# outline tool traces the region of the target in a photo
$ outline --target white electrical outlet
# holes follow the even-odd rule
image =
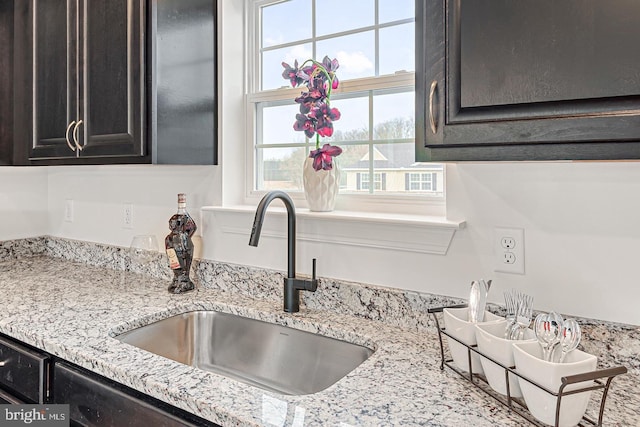
[[[72,223],[74,220],[74,201],[71,199],[67,199],[65,200],[64,213],[64,221]]]
[[[133,228],[133,204],[129,203],[124,203],[123,206],[123,228],[127,228],[129,229]]]
[[[519,274],[525,274],[524,263],[524,229],[518,228],[510,228],[496,227],[494,233],[494,252],[495,266],[494,271],[501,272]]]

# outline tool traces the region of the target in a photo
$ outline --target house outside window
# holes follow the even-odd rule
[[[293,192],[302,191],[302,165],[311,150],[315,149],[315,138],[310,140],[301,132],[293,131],[293,125],[299,106],[293,100],[303,89],[290,87],[289,82],[282,77],[282,62],[292,64],[311,58],[321,61],[325,55],[338,59],[340,66],[336,73],[340,81],[340,87],[332,93],[331,103],[341,111],[341,118],[334,122],[334,135],[329,138],[321,138],[321,144],[328,143],[341,146],[344,152],[336,159],[342,171],[340,195],[359,194],[443,197],[444,172],[441,164],[421,164],[415,162],[414,63],[414,0],[247,0],[249,39],[247,112],[251,128],[249,169],[253,171],[249,192],[260,192],[278,189]],[[409,172],[439,175],[434,180],[439,186],[414,188],[406,185],[405,176]]]

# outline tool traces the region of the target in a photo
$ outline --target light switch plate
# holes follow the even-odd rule
[[[74,222],[74,203],[73,199],[67,199],[65,200],[64,211],[64,221],[70,223]]]
[[[123,213],[122,211],[123,216],[123,220],[122,227],[128,229],[132,229],[133,227],[133,204],[131,203],[127,202],[123,203]]]
[[[520,228],[516,228],[496,227],[494,231],[494,254],[495,266],[494,271],[499,272],[518,274],[525,275],[524,229]]]

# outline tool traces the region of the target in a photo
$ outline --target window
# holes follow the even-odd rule
[[[435,182],[444,183],[442,165],[415,163],[414,130],[414,69],[414,0],[247,0],[249,16],[248,26],[250,42],[248,63],[249,89],[247,98],[249,122],[253,124],[251,143],[251,191],[266,191],[274,189],[296,191],[302,189],[302,165],[309,152],[315,148],[315,140],[306,139],[304,133],[292,130],[299,106],[292,100],[300,94],[301,88],[291,88],[288,81],[282,78],[282,62],[292,63],[312,58],[321,61],[325,55],[338,59],[340,86],[332,95],[331,104],[341,110],[341,118],[335,122],[333,136],[321,140],[343,147],[343,154],[336,158],[341,168],[341,194],[416,195],[443,197],[442,188],[438,189]],[[421,175],[431,176],[428,186]],[[405,177],[417,173],[415,181]]]
[[[407,184],[406,186],[408,191],[436,191],[437,187],[437,173],[406,173],[406,179]]]
[[[369,177],[370,177],[369,172],[360,173],[356,173],[357,185],[357,190],[369,190],[373,188],[373,190],[386,190],[386,173],[374,173],[373,175],[374,179],[372,188]]]

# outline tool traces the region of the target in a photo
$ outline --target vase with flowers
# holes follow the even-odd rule
[[[336,108],[331,107],[330,101],[332,90],[337,89],[339,81],[335,73],[339,66],[337,59],[331,59],[326,55],[321,63],[310,58],[300,65],[295,61],[293,67],[283,61],[283,78],[288,79],[293,87],[306,86],[306,91],[302,92],[300,96],[295,98],[295,102],[300,104],[300,111],[296,115],[296,120],[293,126],[294,130],[304,132],[307,138],[312,139],[315,135],[315,150],[311,151],[303,167],[303,187],[310,211],[332,211],[335,206],[335,200],[338,193],[340,180],[340,170],[334,158],[342,153],[342,149],[338,146],[326,143],[321,146],[320,137],[331,137],[333,133],[333,122],[340,119],[340,111]]]

